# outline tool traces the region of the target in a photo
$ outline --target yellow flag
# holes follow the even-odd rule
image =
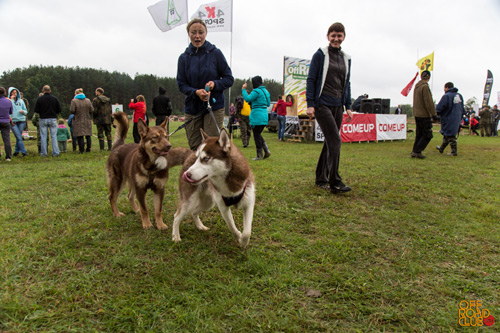
[[[434,57],[434,52],[432,52],[432,53],[418,60],[416,64],[420,71],[421,74],[424,70],[433,71]]]

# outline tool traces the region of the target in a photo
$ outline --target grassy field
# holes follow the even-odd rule
[[[405,141],[343,144],[341,159],[341,176],[354,190],[346,195],[333,195],[313,186],[315,166],[322,144],[278,142],[276,134],[265,131],[264,135],[273,155],[265,161],[249,161],[257,180],[257,195],[252,237],[247,250],[240,250],[216,209],[201,216],[210,231],[201,233],[190,220],[181,225],[182,243],[173,244],[170,231],[142,230],[139,216],[130,211],[125,191],[120,195],[119,206],[126,216],[114,219],[108,202],[104,166],[109,152],[99,152],[96,138],[93,153],[80,155],[70,152],[55,158],[37,157],[35,141],[28,141],[29,157],[0,162],[1,185],[0,198],[0,331],[13,332],[39,331],[202,332],[313,332],[415,331],[419,332],[460,331],[458,311],[461,300],[478,300],[500,321],[500,198],[499,194],[500,138],[460,137],[458,141],[459,157],[440,155],[434,148],[442,140],[438,132],[425,152],[426,160],[410,159],[412,137]],[[164,207],[164,222],[171,226],[177,198],[178,167],[171,170]],[[174,146],[187,146],[184,132],[179,132],[170,139]],[[250,159],[255,156],[254,141],[242,152]],[[241,214],[237,212],[234,217],[241,227]],[[489,330],[499,330],[497,321]],[[241,139],[234,142],[241,148]]]

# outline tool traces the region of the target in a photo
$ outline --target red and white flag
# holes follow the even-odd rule
[[[222,0],[202,5],[201,5],[191,17],[190,19],[199,18],[204,21],[207,27],[208,32],[232,32],[232,0]]]
[[[414,83],[418,76],[418,71],[415,76],[410,82],[401,92],[402,95],[406,97],[410,92],[412,88]]]

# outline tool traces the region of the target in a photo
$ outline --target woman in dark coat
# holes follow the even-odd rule
[[[72,121],[73,133],[74,136],[77,141],[79,148],[79,152],[83,153],[85,150],[84,136],[86,138],[87,144],[86,152],[91,152],[92,119],[91,116],[94,110],[91,102],[83,93],[83,89],[80,88],[75,90],[75,98],[71,101],[70,110],[74,117]]]

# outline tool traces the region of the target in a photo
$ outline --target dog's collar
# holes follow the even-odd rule
[[[246,182],[241,193],[239,195],[231,197],[226,197],[222,196],[222,198],[224,202],[227,207],[238,204],[240,202],[244,195],[248,184],[248,182]]]

